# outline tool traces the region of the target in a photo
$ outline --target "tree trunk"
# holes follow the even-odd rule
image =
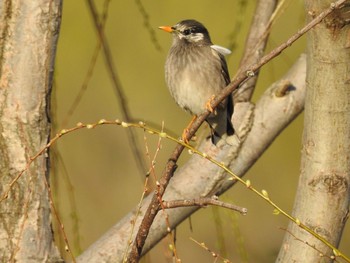
[[[26,166],[28,162],[39,150],[45,146],[49,138],[50,129],[49,112],[49,103],[55,54],[60,23],[62,2],[58,0],[47,1],[43,0],[1,0],[0,5],[0,152],[1,199],[5,196],[10,184]],[[60,261],[58,252],[53,242],[53,237],[50,220],[50,208],[47,190],[45,186],[45,176],[48,177],[48,153],[38,157],[24,174],[12,185],[7,198],[1,201],[0,208],[0,262],[55,262]]]
[[[293,212],[294,216],[327,240],[336,247],[339,243],[349,210],[350,161],[350,91],[349,80],[350,72],[349,27],[345,25],[344,10],[339,10],[329,16],[321,23],[311,30],[308,35],[307,83],[305,109],[304,131],[302,146],[302,159],[300,179]],[[290,223],[289,227],[284,240],[277,262],[331,262],[332,250],[293,223]],[[306,13],[309,19],[329,6],[332,1],[326,0],[306,0]],[[321,252],[325,257],[320,256]]]

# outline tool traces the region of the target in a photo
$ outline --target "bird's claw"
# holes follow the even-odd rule
[[[211,105],[214,99],[215,99],[215,95],[212,95],[210,99],[206,102],[205,106],[208,111],[212,113],[215,111]]]
[[[187,128],[185,129],[184,129],[181,137],[182,141],[186,143],[187,145],[189,142],[189,140],[187,138],[189,131],[189,129]]]
[[[189,142],[189,140],[187,139],[189,132],[190,128],[197,118],[197,117],[195,114],[192,119],[185,129],[184,129],[181,137],[182,141],[186,143],[187,145]]]

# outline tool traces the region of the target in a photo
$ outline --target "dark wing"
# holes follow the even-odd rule
[[[234,109],[233,100],[232,96],[228,96],[227,101],[227,123],[226,128],[227,126],[227,131],[226,131],[229,136],[234,134],[234,129],[232,125],[231,120],[233,113]],[[225,80],[226,86],[230,83],[230,79],[227,65],[226,61],[224,57],[220,52],[219,55],[221,62],[221,72]]]

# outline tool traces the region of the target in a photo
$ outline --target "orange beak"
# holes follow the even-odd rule
[[[172,28],[173,27],[167,26],[162,26],[158,27],[158,28],[170,33],[174,31]]]

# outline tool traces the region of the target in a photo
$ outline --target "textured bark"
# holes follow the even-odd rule
[[[308,35],[307,86],[302,155],[301,173],[293,213],[298,219],[337,247],[349,212],[350,188],[350,93],[349,78],[350,74],[349,29],[342,16],[343,9],[331,15],[321,23],[311,30]],[[329,256],[333,255],[332,250],[294,224],[290,224],[288,230],[295,236],[311,245],[309,246],[287,233],[278,258],[277,262],[332,262]],[[306,12],[309,19],[330,5],[332,1],[318,0],[306,0]],[[321,253],[329,257],[320,257]],[[315,246],[317,250],[311,247]]]
[[[48,141],[50,132],[49,111],[49,101],[52,82],[53,67],[61,15],[61,1],[57,0],[48,1],[42,0],[1,0],[0,5],[0,164],[0,192],[2,197],[12,180],[24,169],[31,156],[38,152]],[[48,174],[48,154],[36,159],[29,169],[13,186],[7,198],[0,203],[0,262],[55,262],[59,261],[58,251],[54,245],[50,221],[50,209],[47,191],[43,180]]]

